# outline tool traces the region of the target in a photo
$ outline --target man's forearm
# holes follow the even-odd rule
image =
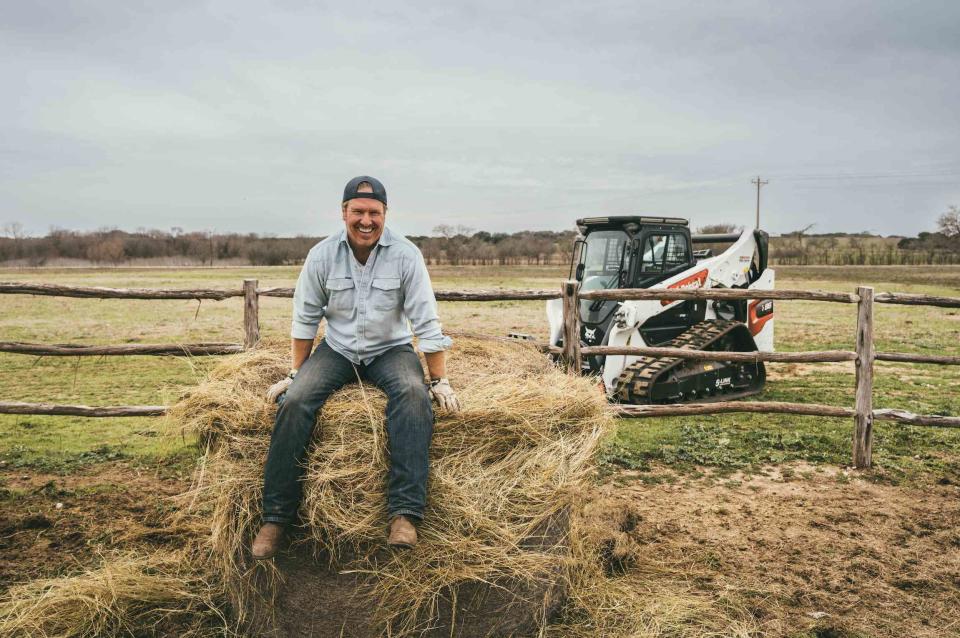
[[[431,379],[439,379],[446,376],[445,351],[440,351],[436,352],[423,353],[426,361],[429,374]]]
[[[313,343],[313,339],[300,339],[292,338],[291,343],[292,369],[299,369],[309,356],[311,354]]]

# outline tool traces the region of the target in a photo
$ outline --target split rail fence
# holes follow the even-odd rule
[[[791,290],[763,291],[764,300],[796,300],[857,304],[856,350],[789,352],[721,352],[662,347],[618,346],[581,346],[578,306],[581,300],[744,300],[757,298],[757,291],[738,289],[616,289],[580,291],[578,282],[571,280],[563,283],[560,293],[538,290],[476,291],[436,291],[436,298],[441,301],[470,301],[541,300],[563,298],[563,348],[537,343],[542,351],[559,355],[569,371],[578,375],[584,355],[639,355],[723,361],[765,362],[854,362],[856,375],[854,408],[809,403],[726,401],[673,405],[615,405],[618,416],[638,418],[733,413],[781,413],[854,419],[852,464],[862,469],[871,466],[873,421],[883,420],[912,425],[960,428],[960,417],[914,414],[904,410],[872,408],[874,361],[960,365],[960,356],[878,352],[873,348],[874,305],[878,303],[960,308],[960,298],[896,293],[875,293],[872,287],[858,287],[855,293]],[[0,294],[19,294],[102,299],[171,299],[222,300],[242,296],[244,343],[142,344],[85,346],[72,344],[51,345],[0,341],[0,352],[45,356],[108,356],[133,355],[184,356],[235,354],[254,347],[260,340],[259,297],[293,297],[294,288],[259,288],[256,279],[245,279],[241,290],[179,289],[125,289],[0,282]],[[109,406],[61,405],[42,403],[0,402],[0,413],[32,415],[67,415],[100,417],[165,415],[166,406]],[[508,338],[460,333],[464,336],[501,340]]]

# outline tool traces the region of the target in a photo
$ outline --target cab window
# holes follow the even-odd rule
[[[690,260],[688,245],[685,236],[678,234],[669,234],[664,256],[665,268],[668,271],[688,264]]]
[[[688,265],[690,260],[689,247],[684,235],[677,233],[658,233],[649,235],[645,238],[642,249],[641,274],[645,276],[650,276],[669,272],[681,267]]]
[[[645,239],[643,249],[643,255],[641,263],[641,269],[644,274],[654,274],[663,272],[663,255],[667,239],[666,235],[656,234],[658,235],[650,235]]]
[[[613,288],[617,286],[621,278],[621,266],[625,271],[629,266],[629,253],[624,249],[629,239],[628,235],[622,231],[595,231],[587,236],[586,240],[585,253],[583,257],[584,269],[584,275],[581,290],[587,290]]]

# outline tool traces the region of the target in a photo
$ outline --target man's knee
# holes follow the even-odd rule
[[[401,378],[394,383],[390,389],[389,397],[394,400],[408,402],[421,402],[425,401],[429,404],[429,393],[426,385],[422,379],[416,378]]]
[[[301,418],[313,416],[319,408],[312,405],[309,396],[301,389],[298,390],[294,383],[280,399],[277,414],[277,425],[284,424],[290,421],[296,421],[298,416]]]

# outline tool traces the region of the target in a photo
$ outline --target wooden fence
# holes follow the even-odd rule
[[[871,467],[872,459],[872,432],[874,420],[887,420],[914,425],[949,427],[960,427],[960,417],[915,414],[899,409],[874,410],[872,406],[874,362],[878,360],[918,363],[960,365],[960,356],[875,352],[873,333],[875,303],[959,308],[960,298],[892,293],[875,294],[872,287],[858,287],[854,294],[792,290],[755,291],[742,289],[708,289],[686,290],[651,289],[624,289],[579,291],[579,282],[571,280],[564,283],[564,342],[563,357],[569,369],[579,371],[582,355],[646,355],[723,361],[770,362],[831,362],[854,361],[856,374],[855,403],[853,408],[804,403],[738,401],[682,404],[678,405],[620,405],[616,408],[622,416],[641,417],[728,413],[733,412],[776,413],[854,418],[852,463],[857,468]],[[857,304],[856,351],[758,352],[726,353],[674,348],[657,348],[633,346],[580,346],[579,313],[575,311],[580,300],[659,300],[700,299],[745,300],[759,298],[777,300],[797,300]]]
[[[559,354],[571,372],[579,373],[583,355],[643,355],[726,361],[769,362],[854,362],[856,374],[855,401],[853,408],[803,403],[739,401],[661,405],[619,405],[615,408],[620,416],[636,418],[730,413],[734,412],[775,413],[854,418],[852,465],[856,467],[871,467],[872,433],[874,419],[914,425],[960,428],[960,417],[915,414],[899,409],[873,409],[872,400],[874,361],[960,365],[960,356],[880,352],[874,351],[873,312],[875,303],[960,308],[960,298],[894,293],[875,294],[872,287],[858,287],[855,293],[791,290],[762,291],[762,299],[797,300],[857,304],[858,313],[855,350],[797,352],[717,352],[659,347],[619,346],[580,346],[579,300],[669,300],[706,299],[741,300],[757,298],[758,291],[731,289],[670,290],[664,289],[624,289],[580,291],[578,281],[565,281],[560,293],[538,290],[488,291],[436,291],[438,301],[544,300],[563,297],[563,349],[539,343],[540,350]],[[259,341],[259,296],[293,297],[294,288],[258,288],[256,279],[247,279],[240,290],[178,289],[125,289],[0,282],[0,294],[23,294],[102,299],[175,299],[220,300],[243,296],[243,343],[147,344],[91,346],[68,344],[50,345],[0,341],[0,352],[47,356],[175,355],[185,356],[234,354],[254,347]],[[38,403],[0,402],[0,413],[93,416],[155,416],[165,414],[166,406],[92,406]],[[507,339],[485,335],[468,335],[499,340]]]

